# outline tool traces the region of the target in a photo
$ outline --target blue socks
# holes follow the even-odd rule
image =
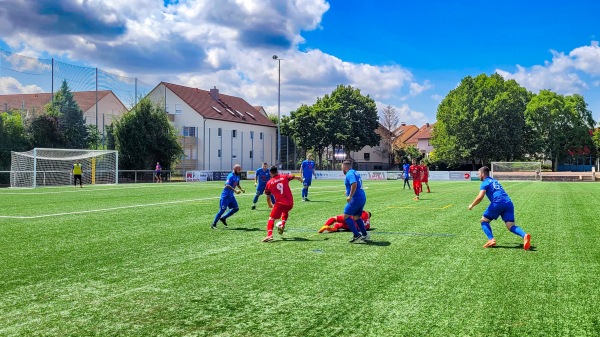
[[[511,232],[521,237],[522,238],[524,237],[526,233],[518,226],[514,225],[510,228],[510,232]]]
[[[303,188],[302,191],[302,198],[307,198],[308,194],[308,188]]]
[[[494,238],[491,227],[489,222],[483,222],[481,223],[482,229],[488,238],[488,240],[490,240]]]
[[[363,236],[367,236],[367,233],[366,228],[362,219],[363,218],[360,218],[354,221],[357,223],[359,229]]]
[[[270,197],[272,204],[274,205],[276,202],[275,198],[273,194],[271,194]]]
[[[361,234],[357,228],[355,222],[352,217],[349,217],[345,219],[345,223],[347,224],[349,229],[353,232],[355,238],[356,237],[361,235]],[[364,227],[364,222],[363,224],[363,229]]]
[[[259,196],[259,194],[256,194],[253,200],[253,203],[256,204],[258,200]]]
[[[221,210],[217,213],[213,222],[213,224],[216,224],[218,222],[222,215],[225,211],[225,209],[219,209]]]

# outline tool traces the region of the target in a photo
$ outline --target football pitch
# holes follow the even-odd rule
[[[523,251],[521,238],[507,231],[501,220],[491,223],[498,243],[497,248],[483,249],[486,238],[478,222],[488,203],[487,198],[471,212],[466,208],[478,193],[478,182],[430,182],[432,193],[423,193],[421,201],[414,201],[412,191],[402,189],[402,181],[365,181],[368,211],[372,212],[371,244],[349,244],[349,232],[322,234],[316,232],[328,218],[341,213],[345,204],[343,181],[315,180],[309,192],[310,202],[300,202],[301,183],[290,182],[296,201],[282,238],[275,232],[275,242],[262,243],[269,211],[264,195],[259,200],[257,211],[251,210],[254,187],[251,181],[241,181],[247,193],[236,196],[241,210],[228,220],[229,228],[210,230],[224,182],[122,185],[0,190],[0,336],[500,336],[600,336],[600,183],[502,182],[515,204],[517,224],[532,235],[532,251]]]

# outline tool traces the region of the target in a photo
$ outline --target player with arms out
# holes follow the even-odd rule
[[[421,189],[421,176],[422,172],[421,168],[418,164],[417,166],[417,161],[416,159],[412,159],[412,164],[409,169],[410,174],[413,180],[413,190],[416,196],[412,199],[419,201],[419,196]]]
[[[217,221],[221,221],[224,226],[228,227],[226,220],[240,209],[235,198],[234,194],[245,193],[240,184],[241,168],[239,164],[233,166],[233,171],[226,177],[225,185],[220,198],[220,211],[217,213],[211,226],[212,229],[217,229]],[[228,207],[230,209],[228,213],[223,216],[222,215]]]
[[[302,201],[310,201],[308,198],[308,190],[311,185],[313,175],[316,180],[315,166],[315,162],[311,153],[309,153],[306,160],[303,161],[301,165],[301,175],[303,179]]]
[[[288,218],[290,210],[292,209],[294,204],[293,197],[289,184],[290,180],[297,180],[302,182],[302,178],[287,174],[279,174],[278,170],[276,166],[273,166],[269,169],[271,178],[266,184],[265,193],[268,196],[275,195],[275,199],[276,201],[271,211],[267,224],[267,235],[261,242],[269,242],[273,241],[274,221],[281,218],[282,222],[280,226],[278,226],[278,234],[283,235],[285,227],[285,224]]]
[[[253,203],[252,210],[255,210],[258,199],[264,192],[267,183],[270,178],[270,175],[268,165],[265,161],[262,165],[262,167],[256,170],[255,179],[256,194],[254,198]],[[274,195],[269,196],[271,197],[267,197],[267,202],[270,208],[272,208],[275,201]]]
[[[346,230],[350,230],[347,223],[345,221],[343,213],[342,215],[338,215],[334,217],[329,218],[326,222],[324,226],[322,226],[318,233],[322,233],[326,231],[329,232],[336,232],[342,229]],[[366,230],[370,230],[370,224],[371,212],[363,211],[361,215],[361,219],[363,220]]]
[[[483,247],[485,248],[494,247],[496,243],[490,224],[491,221],[497,219],[500,215],[505,223],[508,230],[516,235],[520,236],[524,241],[523,247],[526,251],[530,249],[530,244],[531,236],[523,231],[520,227],[515,225],[514,204],[499,182],[489,176],[489,168],[485,166],[479,169],[479,177],[482,182],[480,186],[480,192],[472,203],[468,206],[468,210],[471,210],[482,201],[486,195],[490,201],[490,204],[483,214],[480,221],[482,229],[488,238],[488,242]]]

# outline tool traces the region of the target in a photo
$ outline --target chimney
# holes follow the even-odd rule
[[[215,85],[213,89],[210,89],[210,95],[214,100],[219,101],[219,90],[218,90]]]
[[[406,122],[401,122],[401,126],[406,126]]]
[[[426,123],[426,127],[429,128],[430,127],[430,123]]]

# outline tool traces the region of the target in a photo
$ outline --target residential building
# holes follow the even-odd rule
[[[414,144],[417,149],[426,157],[433,151],[433,147],[431,144],[432,132],[434,129],[435,123],[431,124],[427,123],[421,127],[418,132],[413,135],[407,142],[409,144]]]
[[[72,92],[74,99],[82,110],[85,123],[89,125],[97,125],[100,134],[105,134],[105,125],[109,125],[116,119],[127,111],[126,107],[112,91],[107,90],[97,91],[92,91]],[[20,94],[0,95],[0,111],[7,111],[15,109],[20,111],[25,118],[33,118],[37,115],[45,113],[44,106],[51,102],[52,98],[52,93],[35,93],[33,94]]]
[[[402,121],[400,127],[393,131],[395,137],[394,142],[394,147],[401,148],[406,146],[413,145],[416,147],[416,142],[411,142],[411,138],[420,130],[416,125],[408,125]]]
[[[185,156],[174,169],[181,170],[230,170],[234,164],[241,164],[243,170],[252,170],[260,166],[261,162],[276,163],[276,125],[242,98],[223,94],[215,87],[209,91],[165,82],[161,82],[148,95],[153,102],[163,105],[168,114],[169,119],[180,132],[180,141],[184,149]]]
[[[390,162],[392,154],[390,151],[383,135],[387,132],[388,133],[387,129],[380,124],[378,128],[374,131],[381,136],[382,140],[379,144],[373,147],[369,146],[366,146],[359,151],[350,153],[350,157],[358,164],[358,169],[367,171],[372,170],[386,170],[390,168]]]

